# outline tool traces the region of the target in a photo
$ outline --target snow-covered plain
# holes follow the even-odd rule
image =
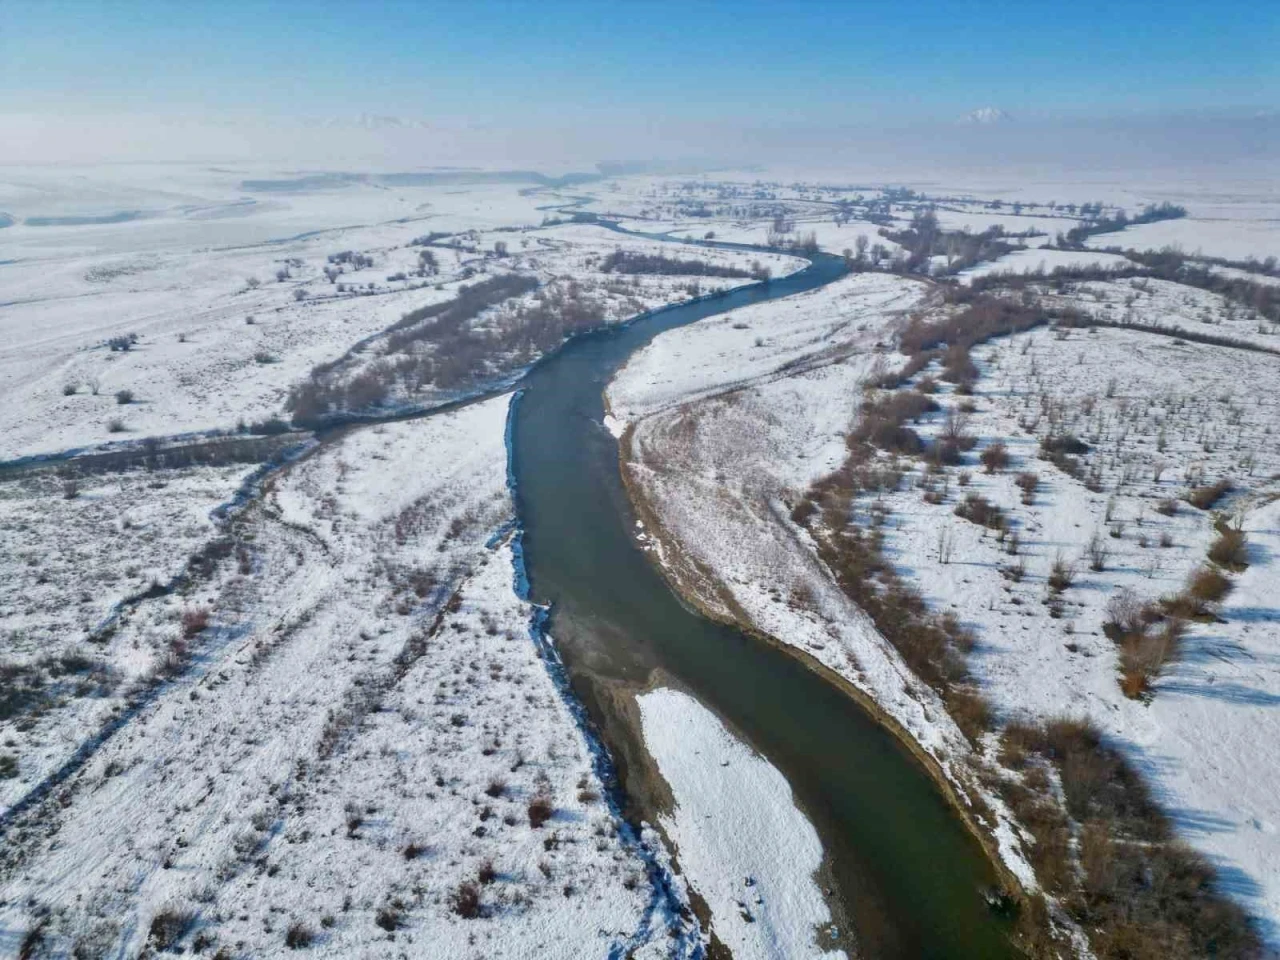
[[[166,946],[155,917],[176,917],[174,943],[256,956],[281,953],[291,930],[324,956],[382,956],[403,950],[421,956],[583,957],[631,946],[642,956],[664,954],[663,911],[647,911],[652,895],[644,861],[603,800],[585,742],[529,637],[531,608],[517,596],[509,534],[493,539],[511,518],[504,439],[508,397],[433,418],[358,430],[299,463],[237,522],[259,577],[224,567],[179,603],[208,605],[213,625],[193,643],[192,667],[166,683],[47,800],[7,826],[0,914],[0,951],[16,955],[23,934],[39,925],[52,956],[137,954],[145,944]],[[532,822],[538,802],[545,803],[545,822]]]
[[[297,192],[264,191],[249,177],[181,171],[158,176],[155,188],[100,174],[77,188],[90,195],[78,201],[13,175],[12,211],[54,213],[76,202],[80,213],[151,206],[147,217],[125,222],[31,226],[25,221],[0,233],[0,459],[146,436],[231,428],[280,415],[288,388],[315,367],[395,323],[408,311],[453,298],[459,286],[475,275],[517,269],[546,283],[574,281],[597,303],[604,321],[615,321],[691,294],[741,284],[743,280],[671,276],[623,278],[592,268],[616,248],[670,253],[669,246],[637,240],[594,226],[539,227],[570,196],[547,193],[531,196],[526,184],[379,188],[363,183]],[[697,259],[743,267],[758,259],[780,276],[803,264],[787,256],[698,250]],[[434,232],[459,235],[432,249],[439,261],[439,274],[417,277],[419,238]],[[368,255],[373,263],[326,278],[329,256],[349,249]],[[137,334],[129,350],[111,350],[109,340]],[[235,217],[210,220],[209,207],[233,208]],[[510,246],[510,258],[491,256],[498,241]],[[119,403],[118,392],[131,391],[130,402]]]
[[[974,397],[941,396],[945,408],[973,400],[968,429],[984,444],[1004,439],[1013,455],[1009,471],[985,476],[972,455],[940,505],[926,502],[912,472],[905,489],[880,496],[888,557],[937,609],[954,611],[979,637],[970,664],[1005,717],[1088,716],[1119,744],[1147,777],[1183,836],[1218,865],[1225,889],[1258,917],[1273,944],[1280,911],[1280,856],[1274,727],[1280,686],[1269,641],[1280,612],[1271,600],[1280,586],[1275,527],[1280,466],[1274,442],[1280,411],[1270,390],[1280,361],[1268,354],[1192,343],[1139,331],[1097,329],[1023,334],[974,349],[981,373]],[[866,379],[902,361],[875,353],[902,318],[884,310],[874,285],[911,283],[864,275],[841,281],[826,291],[762,305],[661,335],[622,370],[609,389],[615,431],[630,427],[627,470],[665,528],[664,563],[708,609],[740,618],[819,659],[868,693],[961,783],[966,746],[932,693],[914,680],[875,629],[833,586],[786,513],[811,482],[839,464]],[[1189,488],[1226,477],[1236,490],[1218,509],[1239,514],[1248,533],[1250,560],[1212,624],[1192,624],[1179,657],[1158,680],[1150,701],[1127,699],[1120,688],[1117,646],[1101,635],[1106,603],[1123,586],[1149,599],[1177,592],[1192,569],[1204,563],[1213,534],[1213,516],[1178,500]],[[1240,318],[1228,332],[1221,297],[1152,280],[1137,291],[1125,284],[1082,284],[1070,299],[1091,302],[1093,286],[1124,288],[1134,321],[1186,326],[1203,311],[1216,334],[1246,337]],[[957,502],[972,491],[985,496],[1012,516],[1026,570],[1016,583],[1005,574],[1014,559],[989,531],[952,514]],[[1038,439],[1050,430],[1073,431],[1095,448],[1080,480],[1036,459]],[[1063,614],[1046,605],[1045,578],[1059,554],[1078,571]],[[1033,885],[1014,826],[991,823],[1009,867]],[[1015,479],[1019,471],[1037,471],[1041,481],[1031,506],[1023,505]],[[1096,536],[1108,555],[1098,572],[1083,557]],[[941,429],[941,412],[917,427],[925,437]],[[903,312],[929,308],[919,292]],[[1172,517],[1155,507],[1173,501]]]
[[[992,274],[1051,273],[1056,269],[1063,268],[1100,266],[1113,268],[1133,265],[1130,261],[1119,255],[1100,252],[1074,251],[1047,249],[1025,249],[1015,251],[993,261],[985,262],[962,272],[962,279]]]
[[[1245,219],[1205,219],[1195,216],[1128,227],[1119,232],[1095,235],[1089,239],[1089,246],[1097,248],[1119,246],[1126,249],[1153,250],[1175,247],[1189,254],[1240,260],[1255,258],[1280,257],[1280,221],[1275,220],[1273,208],[1270,216]]]
[[[243,483],[248,465],[85,476],[73,492],[55,472],[0,479],[0,671],[40,670],[43,700],[0,700],[0,955],[17,954],[33,929],[53,956],[136,955],[176,930],[176,946],[250,957],[283,953],[290,938],[328,956],[666,956],[696,940],[678,893],[685,880],[710,906],[714,932],[740,956],[819,955],[827,912],[813,880],[822,850],[781,777],[692,699],[666,688],[640,697],[644,739],[676,802],[662,826],[678,850],[624,827],[603,795],[586,738],[529,635],[530,607],[516,595],[504,442],[506,397],[424,420],[358,428],[305,454],[225,522],[210,515]],[[734,176],[622,178],[570,189],[531,188],[531,180],[443,183],[259,169],[122,167],[1,172],[0,302],[0,460],[123,440],[236,427],[279,415],[290,386],[363,341],[352,371],[386,361],[378,335],[410,310],[453,299],[462,283],[517,270],[549,290],[582,292],[609,322],[744,279],[603,274],[600,262],[617,248],[788,273],[801,262],[785,255],[682,248],[565,220],[578,208],[622,214],[635,229],[763,243],[777,213],[836,254],[865,237],[894,251],[869,220],[836,220],[841,200],[902,192]],[[888,543],[901,571],[979,630],[972,666],[1007,715],[1084,707],[1144,768],[1189,840],[1216,858],[1233,893],[1266,919],[1280,917],[1280,848],[1267,737],[1280,685],[1269,672],[1277,526],[1272,404],[1238,386],[1274,380],[1273,358],[1111,330],[1057,341],[1040,332],[977,352],[983,374],[973,428],[984,440],[1024,432],[1013,456],[1025,466],[1038,423],[1026,380],[1086,429],[1081,392],[1095,393],[1102,478],[1115,484],[1113,566],[1081,577],[1058,621],[1032,595],[1047,550],[1077,551],[1106,503],[1046,466],[1036,504],[1018,507],[1008,476],[968,478],[1014,514],[1029,558],[1021,604],[1011,599],[995,545],[910,489],[895,495]],[[631,443],[630,474],[655,507],[666,539],[646,538],[711,611],[743,617],[839,673],[903,726],[966,797],[983,797],[1006,864],[1033,889],[1018,827],[961,761],[972,750],[937,698],[824,573],[804,532],[787,519],[798,494],[841,461],[866,380],[892,365],[895,327],[934,302],[925,282],[872,273],[659,336],[609,387],[610,427]],[[1252,556],[1212,625],[1197,625],[1147,707],[1119,696],[1113,648],[1093,634],[1108,592],[1123,582],[1145,593],[1175,587],[1208,546],[1208,520],[1187,508],[1160,520],[1144,507],[1199,473],[1235,479]],[[1238,221],[1181,246],[1229,256],[1267,256],[1277,202],[1264,190],[1104,183],[963,185],[967,200],[933,181],[920,187],[947,196],[943,227],[1047,226],[1045,197],[1137,206],[1168,199],[1193,207],[1180,229]],[[1193,327],[1269,345],[1275,334],[1212,294],[1145,281],[1079,284],[1060,301],[1110,318]],[[83,639],[122,598],[169,580],[218,537],[230,544],[175,592],[139,598],[90,645]],[[1052,256],[1099,262],[1109,255],[1025,250],[974,274]],[[1153,422],[1167,420],[1163,480],[1149,479]],[[978,561],[937,562],[939,526]],[[431,233],[440,272],[418,277],[419,238]],[[328,256],[347,249],[373,258],[327,278]],[[478,317],[479,332],[507,324],[526,298]],[[457,394],[429,385],[399,400],[428,406]],[[885,211],[899,230],[917,207],[894,200]],[[674,856],[678,873],[667,894],[652,883]],[[1009,213],[1016,196],[1042,202],[1035,215]],[[1094,240],[1131,245],[1132,230]],[[489,357],[495,374],[516,359]]]

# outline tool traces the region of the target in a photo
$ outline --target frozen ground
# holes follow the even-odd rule
[[[225,947],[232,955],[278,955],[291,929],[329,956],[384,956],[406,950],[421,956],[603,957],[614,945],[634,945],[641,955],[663,952],[662,913],[648,915],[651,887],[635,845],[624,842],[592,771],[588,749],[529,637],[530,608],[515,595],[510,545],[493,537],[511,518],[503,438],[508,400],[504,396],[445,416],[359,430],[295,466],[236,525],[258,577],[223,565],[188,595],[155,602],[164,611],[200,603],[212,611],[210,628],[192,639],[191,663],[157,688],[126,727],[102,744],[52,798],[7,825],[0,903],[0,950],[12,955],[25,932],[40,924],[50,955],[137,953],[144,944]]]
[[[556,288],[573,279],[604,321],[616,320],[675,299],[744,281],[733,279],[604,275],[592,266],[617,247],[672,252],[667,245],[637,241],[595,226],[538,227],[568,196],[547,192],[530,195],[528,184],[377,188],[367,184],[284,192],[245,189],[256,181],[242,175],[163,170],[152,186],[119,180],[123,174],[98,172],[65,197],[50,183],[9,172],[9,211],[25,217],[147,208],[147,217],[123,222],[29,226],[26,220],[0,233],[0,459],[141,436],[236,427],[280,414],[287,389],[319,363],[334,360],[356,343],[385,329],[411,310],[450,299],[471,275],[516,269]],[[696,251],[698,260],[744,266],[761,259],[777,275],[795,270],[799,262],[787,257]],[[436,275],[416,276],[420,250],[411,241],[434,232],[456,236],[438,238]],[[326,278],[330,255],[349,250],[366,254],[372,263]],[[137,335],[129,350],[112,350],[109,340]],[[492,257],[497,242],[510,246],[510,258]]]
[[[1097,252],[1038,249],[1033,248],[1015,251],[996,260],[982,263],[961,273],[962,279],[993,274],[1050,273],[1059,268],[1100,266],[1113,268],[1131,266],[1132,262],[1120,255]]]
[[[124,708],[129,697],[162,671],[178,626],[161,618],[144,628],[129,623],[115,631],[101,629],[118,605],[154,585],[168,583],[217,532],[210,512],[231,499],[248,466],[147,471],[89,476],[68,482],[48,473],[0,483],[0,554],[4,559],[0,581],[0,664],[6,689],[0,720],[0,754],[15,759],[12,775],[0,780],[0,812],[65,761],[87,735]]]
[[[676,850],[687,882],[709,904],[714,932],[738,960],[845,956],[844,951],[824,949],[819,942],[831,920],[815,878],[824,854],[815,830],[794,804],[789,785],[780,773],[727,731],[716,716],[691,697],[669,688],[659,688],[638,697],[646,743],[673,795],[673,811],[660,822]]]
[[[896,569],[924,592],[933,609],[954,611],[979,637],[969,663],[1004,716],[1087,715],[1121,746],[1144,772],[1185,838],[1219,865],[1225,890],[1262,919],[1273,943],[1280,910],[1280,809],[1274,777],[1280,683],[1269,642],[1280,612],[1269,598],[1280,588],[1276,529],[1279,466],[1274,441],[1280,410],[1266,385],[1277,379],[1275,356],[1126,330],[1099,329],[1057,334],[1044,330],[996,341],[973,351],[982,372],[966,422],[980,444],[1006,441],[1013,459],[1008,471],[986,476],[973,456],[942,488],[942,503],[929,504],[923,473],[910,473],[906,488],[880,497],[874,506],[888,515],[885,548]],[[967,749],[928,690],[921,690],[869,622],[835,590],[786,514],[807,485],[840,462],[866,378],[902,361],[895,353],[877,360],[877,344],[891,340],[895,316],[883,310],[873,285],[910,282],[863,276],[840,282],[813,298],[845,296],[839,307],[791,298],[663,334],[621,371],[609,390],[613,417],[631,427],[628,470],[666,529],[665,563],[708,608],[740,617],[823,661],[866,691],[950,771]],[[1124,586],[1149,599],[1178,592],[1192,569],[1204,564],[1213,535],[1213,517],[1179,499],[1189,488],[1229,477],[1235,490],[1218,508],[1239,516],[1249,536],[1249,562],[1211,623],[1191,623],[1180,657],[1157,679],[1149,699],[1128,699],[1120,688],[1117,646],[1101,634],[1106,604]],[[1153,280],[1127,305],[1133,316],[1172,326],[1211,314],[1214,333],[1227,334],[1220,298]],[[1017,558],[986,529],[955,516],[954,507],[968,493],[979,493],[1008,512],[1018,536]],[[1072,431],[1092,447],[1077,480],[1036,457],[1037,440],[1052,431]],[[1077,572],[1062,612],[1046,602],[1049,565],[1061,555]],[[1116,284],[1082,284],[1073,302],[1121,302]],[[1009,866],[1027,878],[1013,832],[996,830]],[[1037,472],[1040,486],[1027,506],[1015,481],[1019,472]],[[942,429],[941,412],[917,428],[925,437]],[[1102,569],[1090,570],[1091,541],[1102,545]],[[900,306],[917,310],[925,304],[918,294]],[[967,399],[946,394],[944,408]]]

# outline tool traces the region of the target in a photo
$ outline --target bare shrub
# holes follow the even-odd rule
[[[979,455],[979,460],[988,474],[999,472],[1007,468],[1009,463],[1009,456],[1006,445],[1001,441],[997,441],[986,446]]]
[[[385,904],[375,912],[375,925],[388,932],[393,932],[401,926],[403,918],[403,913],[400,907],[393,904]]]
[[[195,921],[195,914],[190,911],[167,906],[152,917],[148,930],[148,944],[158,950],[165,951],[175,947],[191,928]]]
[[[315,938],[315,934],[307,925],[300,921],[294,921],[287,929],[285,937],[285,945],[291,949],[302,949],[311,946]]]
[[[540,828],[551,818],[554,812],[554,807],[549,797],[539,795],[530,800],[527,810],[530,825],[535,828]]]
[[[1138,632],[1144,629],[1149,619],[1146,613],[1146,604],[1132,589],[1120,588],[1110,597],[1105,608],[1106,624],[1112,629],[1107,634],[1116,640],[1121,635]]]
[[[1075,569],[1073,564],[1066,560],[1060,551],[1053,560],[1047,580],[1048,588],[1055,593],[1061,593],[1072,586],[1075,576]]]
[[[1175,516],[1178,512],[1178,501],[1173,498],[1164,498],[1158,504],[1155,509],[1159,513],[1165,516]]]
[[[1060,433],[1046,436],[1040,442],[1041,455],[1046,459],[1052,459],[1052,455],[1061,455],[1076,456],[1088,453],[1091,448],[1072,433]]]
[[[480,884],[485,885],[493,884],[497,877],[497,872],[492,860],[487,859],[480,864],[477,875],[477,878]]]
[[[127,405],[133,403],[135,398],[132,390],[127,389],[123,389],[116,392],[114,396],[118,405]]]
[[[1034,497],[1039,485],[1039,475],[1032,472],[1023,472],[1018,475],[1016,482],[1021,491],[1021,502],[1025,505],[1030,505],[1034,503]]]
[[[1185,631],[1184,621],[1176,618],[1168,618],[1158,628],[1149,629],[1144,625],[1140,630],[1124,635],[1120,648],[1121,688],[1123,693],[1131,699],[1145,698],[1151,694],[1153,683],[1166,663],[1176,658],[1182,636]]]
[[[192,639],[205,630],[209,625],[211,613],[207,607],[189,607],[183,610],[181,617],[182,636],[186,639]]]
[[[450,896],[450,908],[457,915],[465,919],[474,919],[480,916],[481,910],[480,888],[475,882],[465,881],[458,886]]]
[[[425,852],[426,848],[418,843],[411,841],[402,848],[402,855],[405,860],[410,861],[417,859]]]
[[[1189,574],[1184,592],[1201,605],[1198,611],[1202,613],[1204,605],[1220,602],[1230,590],[1231,582],[1223,573],[1209,566],[1201,566]]]
[[[954,514],[976,524],[995,530],[1003,530],[1006,526],[1006,520],[1002,510],[998,506],[993,504],[980,494],[972,492],[966,494],[964,500],[955,507]]]
[[[107,428],[109,433],[119,433],[124,432],[126,428],[123,420],[119,418],[112,418],[108,421]]]
[[[1245,531],[1239,526],[1233,526],[1223,520],[1216,525],[1217,536],[1208,553],[1209,559],[1218,564],[1231,570],[1240,571],[1246,568],[1248,564],[1247,539]]]
[[[1183,497],[1187,502],[1201,510],[1208,510],[1215,506],[1232,488],[1232,482],[1225,478],[1214,483],[1191,488]]]
[[[62,388],[62,392],[64,396],[72,396],[78,393],[78,384],[71,382],[65,383]]]
[[[1104,571],[1110,556],[1110,549],[1103,537],[1096,531],[1091,537],[1086,546],[1085,553],[1090,569],[1096,572]]]
[[[791,521],[803,527],[812,515],[817,512],[817,505],[811,500],[806,497],[794,506],[790,513]]]

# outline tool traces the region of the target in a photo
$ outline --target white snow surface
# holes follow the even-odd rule
[[[1237,260],[1252,258],[1280,257],[1280,220],[1275,219],[1273,207],[1268,217],[1252,216],[1212,219],[1197,217],[1193,208],[1189,217],[1130,226],[1121,231],[1094,235],[1086,242],[1090,247],[1100,248],[1118,246],[1125,249],[1158,250],[1167,247],[1176,247],[1187,253]]]
[[[1016,250],[994,261],[985,262],[962,272],[959,276],[963,279],[992,274],[1050,273],[1059,268],[1098,266],[1117,268],[1132,265],[1128,259],[1120,255],[1101,252],[1036,249]]]
[[[653,957],[665,944],[648,930],[650,889],[642,859],[623,840],[592,770],[586,744],[529,637],[530,607],[516,596],[510,544],[485,545],[511,515],[504,440],[508,396],[431,418],[357,430],[298,464],[246,518],[258,577],[224,568],[186,601],[208,603],[215,621],[189,670],[162,685],[127,726],[95,750],[83,768],[7,832],[0,892],[0,954],[13,955],[37,908],[49,909],[46,938],[53,956],[138,954],[156,915],[169,908],[189,918],[181,944],[199,937],[247,956],[281,955],[288,927],[299,922],[314,939],[310,952],[333,957],[502,955],[527,958],[604,956],[617,943]],[[480,917],[464,919],[453,906],[464,882],[478,882]],[[532,827],[526,809],[540,795],[553,807],[546,825]]]
[[[969,663],[1000,713],[1036,717],[1088,714],[1144,773],[1184,838],[1218,865],[1226,891],[1262,920],[1270,942],[1280,942],[1280,752],[1280,677],[1269,645],[1280,617],[1280,545],[1277,541],[1280,409],[1266,385],[1276,381],[1278,359],[1270,354],[1191,343],[1135,330],[1102,329],[1058,335],[1042,330],[996,341],[973,351],[981,373],[969,428],[979,439],[964,488],[950,487],[942,505],[925,503],[913,477],[904,489],[883,496],[887,554],[936,609],[954,611],[979,637]],[[608,390],[612,414],[632,426],[631,472],[689,565],[665,557],[705,604],[727,616],[739,610],[759,628],[813,656],[865,690],[955,777],[951,759],[969,750],[931,691],[918,683],[871,624],[815,565],[806,535],[786,518],[803,489],[839,463],[866,377],[878,369],[874,342],[889,340],[895,316],[877,311],[875,284],[910,283],[882,277],[850,278],[810,297],[788,298],[662,334],[623,369]],[[1240,512],[1249,531],[1251,559],[1212,624],[1191,624],[1181,655],[1156,682],[1151,703],[1127,699],[1118,684],[1118,652],[1100,631],[1108,599],[1123,586],[1148,599],[1177,592],[1190,570],[1204,562],[1213,535],[1212,517],[1183,503],[1167,518],[1155,506],[1220,477],[1230,477],[1237,491],[1220,509]],[[1212,313],[1213,333],[1243,332],[1244,322],[1221,320],[1219,298],[1153,281],[1143,290],[1110,283],[1129,297],[1134,319],[1170,323]],[[989,532],[952,514],[957,501],[971,491],[990,498],[1012,518],[1028,571],[1016,585],[1001,574],[1013,560]],[[1101,494],[1036,458],[1036,442],[1051,426],[1074,431],[1092,446]],[[1078,572],[1061,619],[1052,617],[1044,603],[1048,566],[1060,551]],[[1005,439],[1014,460],[1009,471],[989,477],[975,464],[982,445]],[[1008,867],[1034,886],[1014,831],[992,823]],[[1042,482],[1032,505],[1022,505],[1014,480],[1020,471],[1037,472]],[[1110,553],[1102,571],[1091,571],[1082,556],[1095,533]],[[1120,295],[1097,297],[1084,288],[1072,300],[1099,308]],[[940,562],[939,531],[950,533],[955,560]],[[941,428],[941,412],[917,427],[926,438]],[[708,570],[729,595],[704,582]],[[963,400],[943,390],[944,408]],[[902,359],[890,354],[880,362],[894,368]],[[853,317],[868,327],[851,335]]]
[[[789,960],[810,957],[845,957],[844,950],[824,950],[817,941],[820,929],[830,926],[831,918],[815,878],[824,854],[816,831],[796,806],[787,780],[772,766],[729,732],[715,715],[690,696],[666,687],[638,696],[645,741],[674,797],[673,812],[660,818],[687,881],[710,907],[713,931],[738,960]]]

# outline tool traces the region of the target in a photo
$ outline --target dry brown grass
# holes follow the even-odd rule
[[[1232,488],[1232,484],[1229,479],[1223,478],[1215,483],[1191,488],[1183,497],[1187,502],[1201,510],[1208,510],[1215,506]]]
[[[1217,537],[1211,546],[1208,555],[1210,560],[1219,565],[1237,572],[1244,570],[1248,565],[1247,536],[1244,530],[1237,525],[1232,525],[1225,520],[1220,520],[1216,525]]]

